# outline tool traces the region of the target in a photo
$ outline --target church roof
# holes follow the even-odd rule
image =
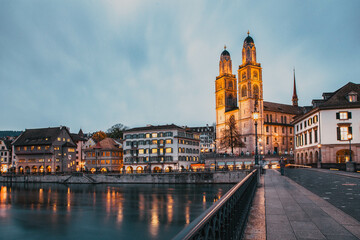
[[[263,101],[264,112],[265,111],[267,111],[284,113],[296,115],[302,114],[305,111],[300,107],[299,107],[291,105],[282,104],[278,103],[270,102]]]
[[[250,43],[254,43],[254,42],[253,38],[248,35],[245,39],[244,42],[245,43],[249,44]]]

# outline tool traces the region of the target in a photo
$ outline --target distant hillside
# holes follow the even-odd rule
[[[19,136],[22,132],[23,131],[0,131],[0,138],[5,137],[12,136],[10,137],[15,137]]]

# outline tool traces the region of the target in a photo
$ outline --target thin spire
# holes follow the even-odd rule
[[[294,76],[293,85],[293,89],[292,104],[294,106],[298,106],[298,98],[296,88],[295,72],[295,66],[293,70]]]
[[[225,46],[227,45],[224,45],[224,49],[225,51],[227,47]]]
[[[249,29],[247,33],[249,37],[249,32],[250,34]]]

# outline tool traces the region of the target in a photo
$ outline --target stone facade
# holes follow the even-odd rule
[[[293,131],[293,127],[290,123],[295,116],[302,113],[302,108],[297,106],[297,97],[295,87],[295,74],[294,77],[294,88],[293,105],[280,104],[271,102],[267,102],[263,100],[263,84],[261,64],[256,62],[256,50],[254,40],[249,35],[244,39],[242,54],[242,63],[238,69],[238,78],[232,74],[232,63],[230,53],[225,49],[220,56],[219,71],[219,75],[216,79],[215,84],[216,114],[216,124],[217,152],[229,152],[229,149],[223,149],[219,148],[219,139],[221,139],[226,126],[226,122],[233,116],[236,121],[238,130],[246,147],[239,149],[235,149],[235,154],[253,154],[255,150],[255,121],[253,117],[254,112],[257,112],[259,117],[257,121],[257,131],[259,150],[259,154],[277,154],[292,153],[294,146]]]

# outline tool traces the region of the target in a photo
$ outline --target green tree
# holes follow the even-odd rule
[[[107,133],[108,137],[117,139],[121,139],[123,138],[123,134],[124,130],[128,129],[129,128],[120,123],[117,124],[113,125],[112,127],[107,130]]]
[[[232,115],[225,123],[225,128],[220,137],[219,146],[220,149],[226,149],[224,150],[231,148],[231,152],[233,155],[234,151],[234,148],[238,147],[239,148],[245,147],[245,145],[241,138],[241,136],[237,127],[236,121],[234,115]]]

